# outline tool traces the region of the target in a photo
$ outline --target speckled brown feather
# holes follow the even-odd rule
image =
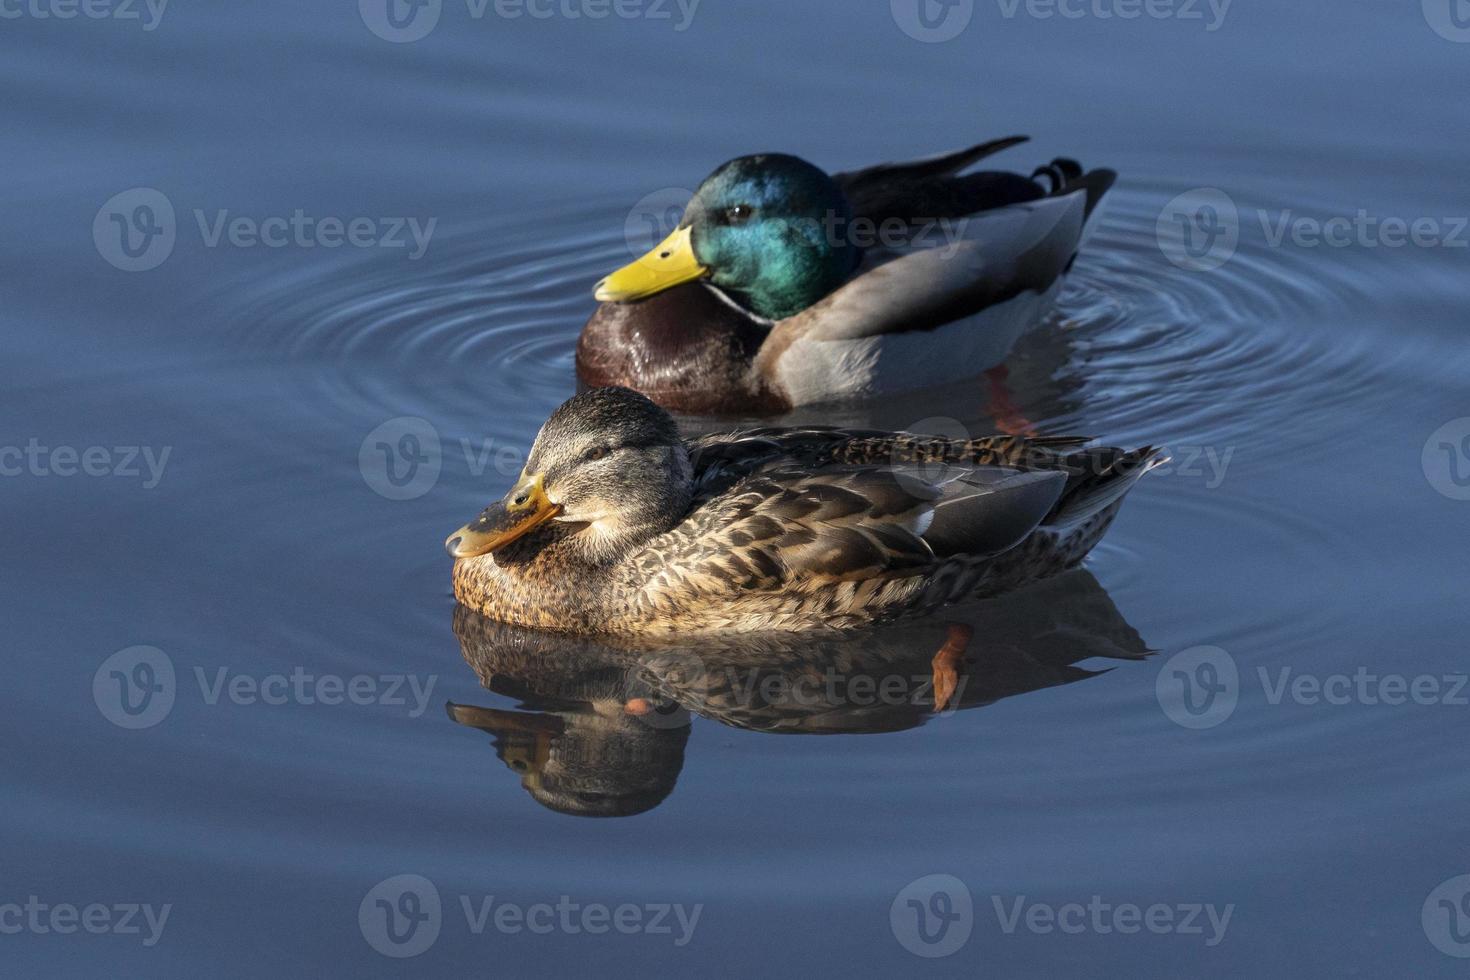
[[[578,532],[575,526],[551,525],[490,556],[461,560],[454,567],[455,594],[462,603],[492,618],[521,625],[578,632],[670,633],[707,630],[798,630],[853,627],[907,613],[928,611],[965,597],[995,594],[1076,565],[1102,535],[1132,484],[1158,460],[1153,450],[1077,449],[1085,439],[1003,437],[967,440],[822,428],[765,429],[703,437],[688,446],[695,465],[695,498],[680,524],[617,561],[593,566],[577,559],[567,539]],[[936,554],[919,521],[947,491],[915,475],[910,464],[941,462],[961,470],[946,477],[958,484],[990,467],[1065,474],[1049,509],[1033,514],[1018,543],[999,554],[966,553]],[[987,498],[979,496],[965,506],[985,507]]]

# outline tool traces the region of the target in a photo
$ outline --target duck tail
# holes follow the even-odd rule
[[[1084,173],[1082,166],[1074,159],[1059,157],[1033,171],[1030,179],[1039,183],[1045,179],[1048,185],[1048,196],[1059,194],[1070,183],[1081,178]]]
[[[1049,197],[1063,196],[1084,190],[1088,196],[1084,215],[1089,218],[1104,196],[1117,180],[1117,173],[1110,169],[1100,168],[1085,172],[1078,162],[1069,158],[1057,158],[1050,163],[1036,169],[1031,176],[1031,180],[1046,187]]]
[[[1066,457],[1065,466],[1069,478],[1057,503],[1042,524],[1055,528],[1080,524],[1116,506],[1145,474],[1168,461],[1168,457],[1160,448],[1151,446],[1129,451],[1108,447],[1094,447],[1073,453]]]

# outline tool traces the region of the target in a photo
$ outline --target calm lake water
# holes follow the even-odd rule
[[[1470,347],[1466,343],[1470,13],[1463,1],[1163,3],[1033,3],[665,3],[492,5],[285,2],[88,5],[105,19],[30,0],[0,5],[5,157],[0,380],[7,797],[0,813],[0,971],[9,976],[657,976],[1458,976],[1470,951],[1466,556],[1470,551]],[[662,650],[551,641],[455,613],[442,538],[506,488],[541,421],[574,389],[572,349],[598,276],[626,260],[680,193],[729,156],[782,149],[838,170],[1020,132],[1035,139],[1002,159],[1023,170],[1063,153],[1122,174],[1052,321],[1011,358],[1008,393],[974,385],[805,419],[978,433],[1019,414],[1042,430],[1169,445],[1175,464],[1143,481],[1085,569],[1017,596],[836,643],[743,638]],[[930,663],[956,622],[976,630],[959,691],[935,712]]]

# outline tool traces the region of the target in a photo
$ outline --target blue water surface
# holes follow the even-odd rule
[[[0,240],[0,486],[6,805],[0,809],[0,972],[12,977],[549,976],[1459,976],[1470,946],[1470,846],[1464,825],[1470,458],[1466,154],[1470,154],[1470,12],[1463,0],[776,2],[586,0],[87,3],[0,1],[0,126],[7,166]],[[1087,568],[1045,591],[954,614],[976,630],[959,711],[843,704],[823,710],[735,710],[682,662],[620,648],[549,646],[455,616],[442,538],[507,488],[542,420],[574,390],[573,349],[596,279],[647,244],[645,225],[725,158],[766,149],[796,153],[836,171],[1015,133],[1034,137],[999,161],[1023,171],[1063,154],[1122,178],[1051,319],[1014,353],[1003,394],[987,382],[799,419],[984,433],[1019,414],[1042,430],[1169,446],[1175,463],[1141,483]],[[834,648],[689,649],[705,667],[928,678],[946,621]],[[1223,244],[1193,262],[1172,229],[1204,199]],[[585,908],[636,916],[599,933]],[[621,710],[634,695],[657,707],[643,720]]]

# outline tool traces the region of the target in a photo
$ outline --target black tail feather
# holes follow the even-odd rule
[[[985,142],[958,151],[913,161],[884,163],[856,171],[834,174],[834,179],[847,192],[851,193],[852,189],[874,181],[909,180],[918,181],[955,175],[987,157],[1028,141],[1031,137],[1018,135]]]
[[[1024,173],[995,170],[966,171],[989,156],[1028,141],[1028,137],[1014,135],[923,160],[883,164],[834,176],[857,217],[881,223],[888,220],[923,221],[964,217],[994,209],[1083,190],[1087,191],[1086,212],[1089,216],[1117,177],[1110,169],[1086,172],[1075,159],[1059,157],[1025,177]]]
[[[1087,196],[1085,215],[1090,217],[1117,179],[1117,173],[1109,169],[1096,169],[1071,180],[1061,188],[1059,193],[1064,195],[1085,189]]]

